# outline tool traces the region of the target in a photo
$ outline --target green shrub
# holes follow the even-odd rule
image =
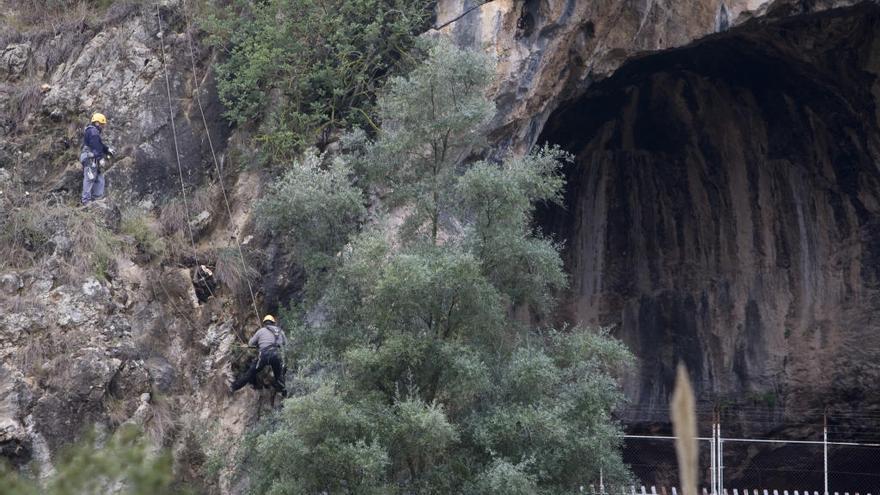
[[[502,460],[497,460],[477,479],[477,487],[474,491],[475,495],[534,495],[540,493],[534,477],[525,472],[525,466],[521,464],[516,465]]]
[[[352,185],[352,171],[344,159],[335,159],[323,167],[324,157],[310,148],[301,160],[296,160],[275,183],[258,204],[257,215],[263,227],[292,243],[289,249],[300,263],[313,274],[329,267],[338,252],[366,214],[362,192]]]
[[[559,166],[565,155],[554,149],[541,149],[526,157],[497,164],[468,162],[467,158],[485,142],[483,128],[495,110],[484,94],[492,72],[486,56],[440,41],[429,48],[427,60],[405,78],[393,79],[380,104],[383,125],[372,142],[343,153],[340,163],[350,164],[334,185],[332,169],[321,169],[314,154],[312,166],[290,175],[290,184],[274,193],[272,217],[288,219],[299,246],[321,246],[326,256],[347,241],[326,271],[326,289],[300,313],[309,317],[292,325],[292,337],[305,348],[291,384],[294,397],[286,401],[283,412],[258,433],[248,454],[253,493],[301,494],[310,493],[570,493],[604,475],[606,482],[626,480],[627,474],[619,452],[621,432],[609,413],[623,400],[615,378],[631,359],[625,348],[606,334],[579,327],[557,331],[532,327],[516,318],[512,306],[551,307],[556,293],[566,285],[556,244],[540,236],[531,226],[536,202],[559,200],[563,183]],[[357,179],[384,193],[402,227],[399,233],[373,229],[356,232],[354,218],[339,214],[339,205],[353,204],[349,175],[359,172],[371,175]]]
[[[252,482],[251,493],[304,494],[327,492],[334,493],[380,494],[388,491],[380,489],[384,484],[384,474],[389,461],[384,447],[375,441],[376,418],[342,400],[331,387],[323,387],[306,395],[288,400],[279,418],[279,427],[255,438],[247,459]]]
[[[38,481],[25,478],[0,463],[0,485],[5,495],[75,495],[99,493],[118,493],[122,495],[152,495],[171,492],[173,478],[172,474],[171,457],[166,454],[152,455],[136,429],[125,428],[118,431],[102,446],[92,434],[78,445],[65,452],[55,466],[55,471],[45,479]],[[174,493],[187,493],[177,486]]]
[[[259,2],[236,0],[227,5],[219,2],[203,20],[203,26],[211,33],[210,42],[225,49],[225,58],[217,67],[220,98],[228,110],[225,116],[236,123],[254,122],[269,117],[258,138],[275,158],[289,158],[313,141],[319,130],[365,124],[370,121],[375,94],[389,75],[395,73],[403,65],[416,37],[427,25],[434,3],[423,0],[270,0]]]

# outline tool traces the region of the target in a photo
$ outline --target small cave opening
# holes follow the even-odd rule
[[[539,2],[531,0],[526,0],[522,5],[520,11],[520,15],[517,21],[517,37],[526,38],[530,37],[534,32],[535,24],[539,14]]]
[[[741,407],[729,428],[739,434],[821,438],[821,421],[790,426],[824,408],[843,411],[880,406],[880,397],[863,394],[854,400],[834,391],[863,387],[865,377],[880,378],[875,349],[880,349],[880,52],[880,5],[865,1],[854,6],[795,16],[753,20],[680,48],[638,57],[556,109],[547,120],[537,142],[558,145],[572,154],[563,206],[543,206],[537,214],[540,228],[564,243],[563,257],[571,283],[558,317],[566,321],[615,327],[614,333],[636,354],[638,366],[623,382],[631,407],[620,412],[624,422],[644,431],[656,431],[655,413],[665,416],[678,362],[687,364],[701,405]],[[741,488],[804,488],[794,483],[823,475],[809,466],[801,481],[774,470],[784,464],[785,456],[762,450],[764,485]],[[868,491],[867,480],[880,473],[875,466],[868,477],[840,479],[835,491]],[[842,471],[865,460],[842,453],[833,460]],[[749,480],[731,467],[730,482]],[[748,423],[751,411],[762,414],[762,424]]]

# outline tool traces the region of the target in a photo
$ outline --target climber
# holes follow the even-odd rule
[[[91,118],[90,123],[84,130],[83,143],[80,156],[80,161],[83,167],[83,187],[81,201],[83,205],[103,197],[105,184],[103,167],[106,161],[105,157],[114,155],[114,150],[103,143],[101,136],[103,129],[107,122],[105,115],[98,113],[94,113]]]
[[[273,374],[273,385],[285,398],[287,393],[285,388],[283,354],[287,340],[282,329],[278,325],[273,315],[267,315],[262,320],[263,326],[249,339],[248,346],[259,348],[259,355],[256,361],[252,363],[245,373],[231,385],[230,393],[233,393],[248,383],[254,384],[258,373],[267,365],[271,366]]]

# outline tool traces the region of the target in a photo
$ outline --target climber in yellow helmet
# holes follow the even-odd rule
[[[283,358],[284,348],[287,343],[286,336],[272,315],[265,315],[262,321],[263,326],[249,339],[248,345],[259,349],[259,355],[256,361],[251,364],[246,372],[233,383],[230,388],[230,393],[233,393],[248,383],[254,384],[258,374],[266,365],[271,366],[273,374],[273,387],[286,398],[285,377],[285,372]]]
[[[93,113],[89,125],[84,129],[83,142],[80,157],[80,161],[83,167],[83,186],[81,200],[83,206],[94,200],[100,199],[104,195],[105,183],[103,172],[106,157],[114,155],[114,150],[103,143],[101,136],[104,128],[107,124],[107,117],[101,113]]]

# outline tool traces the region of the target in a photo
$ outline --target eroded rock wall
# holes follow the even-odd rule
[[[594,324],[618,326],[616,332],[638,356],[639,370],[626,386],[636,406],[665,409],[677,361],[685,361],[694,376],[698,393],[703,401],[743,403],[758,395],[779,406],[801,410],[826,406],[868,408],[879,405],[870,391],[880,374],[875,355],[880,346],[880,202],[880,8],[871,2],[854,7],[772,21],[755,21],[689,46],[634,61],[589,89],[583,97],[563,105],[549,120],[540,138],[570,150],[577,157],[569,172],[567,208],[544,211],[544,225],[566,240],[566,260],[572,284],[566,317]]]
[[[178,3],[167,3],[157,11],[154,5],[118,1],[105,12],[96,9],[80,19],[71,11],[71,18],[56,27],[6,37],[7,46],[0,52],[0,168],[18,179],[5,186],[14,194],[29,192],[76,192],[81,174],[78,158],[82,132],[92,112],[104,113],[109,121],[103,137],[118,150],[117,162],[107,174],[108,187],[113,189],[120,201],[145,201],[160,205],[180,187],[170,115],[174,116],[184,181],[191,187],[203,183],[213,172],[206,131],[194,98],[197,83],[216,152],[223,154],[231,130],[220,117],[221,109],[210,72],[205,70],[208,54],[197,41],[191,45],[184,31],[184,12]],[[190,45],[198,67],[193,74]],[[157,14],[161,14],[161,30]]]
[[[436,25],[452,35],[460,44],[485,49],[496,57],[498,78],[493,92],[499,111],[493,123],[495,141],[502,151],[524,152],[535,143],[547,118],[561,103],[582,93],[595,81],[607,77],[626,61],[642,54],[685,45],[704,36],[722,31],[757,17],[779,17],[819,11],[855,3],[847,0],[798,1],[794,0],[510,0],[439,0]]]
[[[245,356],[235,347],[255,319],[225,287],[215,285],[216,294],[197,296],[193,272],[197,261],[214,265],[217,257],[206,256],[228,247],[250,221],[248,209],[261,186],[258,175],[238,172],[224,176],[234,218],[228,219],[215,200],[205,211],[190,211],[196,246],[192,251],[189,236],[168,258],[145,256],[130,233],[119,226],[127,210],[151,226],[166,206],[180,200],[181,186],[169,112],[174,116],[183,179],[193,208],[195,192],[210,187],[217,192],[217,178],[195,92],[198,85],[209,131],[222,167],[230,134],[212,82],[209,51],[202,46],[195,30],[187,34],[183,6],[178,2],[151,4],[118,1],[104,11],[96,6],[82,19],[72,11],[62,25],[0,35],[0,214],[17,216],[42,228],[30,238],[3,231],[3,254],[18,253],[22,259],[5,259],[0,272],[0,456],[21,468],[50,473],[59,453],[92,426],[102,434],[129,422],[143,427],[157,447],[171,448],[180,464],[177,474],[212,493],[241,492],[229,484],[235,449],[245,428],[271,407],[269,394],[247,389],[232,397],[226,393],[234,361]],[[93,111],[108,115],[105,139],[121,153],[107,174],[108,200],[104,206],[78,208],[82,172],[78,160],[82,129]],[[82,237],[97,234],[112,252],[98,253],[77,250],[95,244]],[[209,476],[199,467],[210,460],[219,468]],[[180,235],[186,230],[187,216],[180,217]],[[96,256],[103,256],[106,266],[95,266]],[[189,35],[193,36],[194,73]],[[177,232],[169,232],[168,250]]]
[[[860,402],[877,374],[870,355],[877,346],[880,235],[878,223],[878,46],[876,6],[803,18],[797,15],[852,3],[847,1],[673,0],[617,1],[493,0],[443,27],[462,44],[484,48],[498,58],[498,79],[492,91],[500,110],[492,129],[500,151],[522,152],[540,138],[561,144],[578,156],[568,191],[568,210],[545,212],[544,225],[565,239],[573,289],[566,316],[597,324],[613,324],[640,357],[640,372],[627,385],[637,404],[665,406],[674,362],[681,357],[696,371],[702,398],[772,392],[813,402],[832,393]],[[185,266],[152,266],[121,251],[109,279],[62,277],[72,243],[61,227],[45,245],[45,263],[0,273],[0,455],[22,466],[33,460],[48,470],[58,450],[91,423],[108,428],[134,421],[178,453],[188,448],[191,434],[230,444],[212,443],[223,456],[266,405],[253,406],[266,397],[247,389],[233,400],[222,394],[237,333],[247,327],[230,297],[201,301],[193,292],[192,259],[181,257]],[[177,2],[161,2],[162,39],[153,8],[136,2],[114,4],[102,19],[81,20],[57,30],[2,39],[0,50],[0,191],[3,208],[19,208],[31,193],[63,207],[75,205],[81,172],[77,163],[79,133],[90,113],[101,110],[111,121],[106,135],[124,154],[107,179],[115,203],[150,211],[179,192],[161,52],[164,44],[185,184],[190,188],[216,180],[193,91],[200,85],[212,139],[221,158],[233,137],[221,117],[209,70],[210,54],[195,43],[197,75],[191,69],[184,19]],[[249,222],[248,206],[264,186],[257,172],[227,177],[234,218],[207,222],[200,247],[229,246]],[[438,1],[437,24],[444,24],[476,5],[475,1]],[[701,44],[628,63],[646,53],[678,46],[722,31]],[[270,251],[272,276],[289,276],[291,268]],[[222,476],[217,492],[240,493]],[[290,292],[266,290],[266,299]]]

